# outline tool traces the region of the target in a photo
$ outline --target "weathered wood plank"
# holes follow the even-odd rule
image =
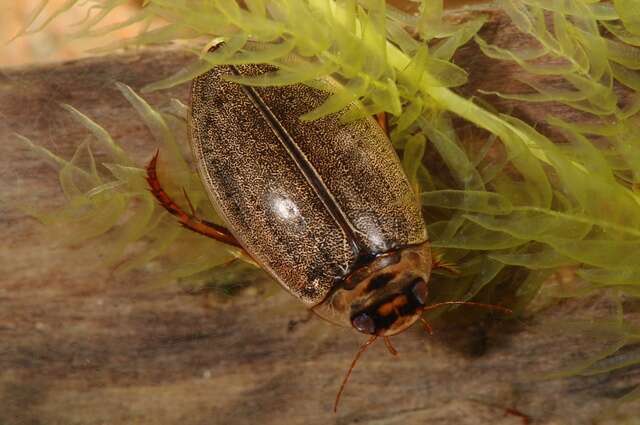
[[[381,344],[374,346],[357,366],[337,416],[331,412],[335,392],[362,337],[350,330],[340,329],[315,319],[309,321],[303,308],[282,291],[272,297],[250,296],[205,308],[200,299],[177,290],[135,291],[135,273],[114,280],[107,271],[92,268],[98,254],[91,243],[71,247],[59,246],[34,221],[15,207],[23,202],[51,206],[61,202],[56,173],[11,139],[12,132],[21,133],[68,157],[86,134],[57,104],[67,102],[105,126],[114,137],[136,141],[129,149],[141,160],[150,156],[151,136],[112,83],[120,80],[137,90],[146,83],[164,77],[190,60],[182,53],[165,48],[33,68],[5,69],[0,76],[0,217],[2,283],[0,293],[0,424],[283,424],[371,423],[376,424],[520,424],[522,419],[505,413],[505,409],[517,409],[541,424],[619,423],[612,419],[598,419],[616,398],[640,383],[640,369],[550,381],[535,380],[540,374],[561,368],[603,348],[594,336],[551,334],[545,321],[606,312],[607,304],[601,301],[567,302],[526,319],[461,328],[439,324],[436,336],[430,339],[417,327],[394,340],[401,355],[392,359]],[[466,91],[509,83],[517,69],[486,60],[472,45],[461,50],[455,61],[471,72],[472,83]],[[504,18],[496,15],[482,32],[490,40],[514,33]],[[518,105],[516,113],[536,123],[549,111],[544,106]],[[186,86],[146,96],[153,105],[172,96],[186,100]],[[640,411],[637,405],[628,405],[623,416],[637,417]]]

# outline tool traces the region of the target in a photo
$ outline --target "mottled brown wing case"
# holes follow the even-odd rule
[[[301,85],[272,88],[249,88],[224,80],[223,76],[238,73],[254,75],[268,69],[260,66],[220,66],[195,79],[193,84],[190,123],[192,147],[205,186],[215,207],[244,248],[289,291],[309,305],[320,303],[336,282],[348,272],[360,256],[381,253],[400,246],[421,243],[427,239],[419,205],[402,170],[395,151],[376,123],[371,118],[343,125],[335,115],[308,123],[299,121],[298,117],[319,105],[326,99],[326,93]]]

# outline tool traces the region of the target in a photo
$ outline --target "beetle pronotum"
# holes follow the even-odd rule
[[[428,282],[434,263],[420,206],[389,138],[372,117],[343,124],[340,112],[311,122],[302,122],[298,117],[323,103],[329,94],[300,84],[283,87],[250,87],[227,81],[225,75],[258,75],[272,69],[259,65],[239,66],[218,66],[193,80],[189,118],[191,146],[200,175],[210,199],[227,228],[196,218],[195,211],[185,212],[164,192],[157,178],[155,156],[148,167],[148,181],[158,201],[186,227],[205,235],[240,248],[285,288],[315,313],[333,323],[352,327],[370,336],[357,353],[336,397],[336,408],[342,390],[358,358],[378,337],[382,336],[389,351],[395,355],[389,337],[405,330],[419,320],[427,307]]]

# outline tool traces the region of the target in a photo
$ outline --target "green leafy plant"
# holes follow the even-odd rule
[[[490,45],[476,34],[486,19],[481,15],[461,23],[446,22],[441,2],[422,2],[419,16],[408,15],[385,5],[383,0],[246,1],[246,8],[229,1],[148,0],[140,13],[115,27],[160,19],[163,23],[111,48],[162,43],[178,39],[201,41],[184,45],[197,56],[193,64],[174,76],[147,86],[147,90],[156,90],[185,82],[219,64],[270,63],[279,69],[258,77],[233,77],[238,83],[257,85],[311,84],[330,90],[322,81],[328,77],[341,83],[324,104],[300,118],[312,119],[341,110],[357,100],[364,106],[353,114],[388,112],[392,117],[392,140],[403,153],[403,162],[411,178],[422,187],[424,207],[440,213],[442,219],[429,222],[429,229],[434,246],[449,250],[465,275],[476,276],[466,287],[475,293],[492,279],[477,280],[477,271],[521,265],[536,270],[575,264],[583,277],[597,285],[635,286],[640,276],[634,253],[640,252],[638,173],[639,156],[637,121],[640,99],[637,92],[624,107],[612,86],[617,81],[635,90],[640,50],[631,45],[637,41],[636,24],[628,2],[611,3],[576,0],[567,2],[505,1],[498,3],[518,29],[538,43],[534,48],[508,49]],[[534,93],[499,93],[503,97],[526,102],[557,102],[594,115],[596,121],[576,124],[549,117],[549,124],[562,134],[562,143],[555,143],[529,125],[513,117],[488,111],[450,89],[466,82],[466,72],[449,61],[456,50],[472,38],[490,58],[518,63],[523,69],[522,80]],[[105,34],[114,27],[98,28],[101,19],[124,2],[96,0],[84,6],[95,11],[78,29],[77,36]],[[482,148],[472,153],[452,125],[453,113],[490,132]],[[422,159],[425,149],[434,150],[449,169],[446,183]],[[561,88],[544,86],[531,76],[555,76],[567,83]],[[224,39],[224,46],[210,53],[208,46]],[[500,152],[500,161],[487,160],[488,152]],[[620,39],[602,37],[604,28]],[[58,13],[76,5],[69,1]]]
[[[386,111],[391,118],[391,138],[415,187],[420,189],[432,244],[460,269],[460,275],[440,274],[434,280],[435,296],[447,300],[479,298],[508,303],[521,310],[535,298],[546,278],[559,267],[573,267],[586,283],[579,293],[560,295],[575,296],[604,289],[636,297],[640,283],[640,124],[640,14],[637,0],[598,1],[594,0],[501,0],[496,3],[529,43],[515,47],[493,45],[477,34],[488,18],[478,11],[465,20],[448,21],[441,1],[422,0],[416,15],[404,13],[377,0],[244,0],[244,7],[229,0],[147,0],[140,12],[120,24],[100,28],[100,21],[124,0],[94,0],[83,3],[89,12],[75,36],[99,36],[128,25],[145,24],[140,35],[103,49],[107,50],[176,42],[195,55],[193,63],[177,74],[148,85],[145,91],[158,90],[187,82],[219,64],[268,63],[278,70],[258,77],[229,77],[240,84],[272,86],[302,83],[332,92],[325,104],[299,118],[307,121],[342,110],[356,101],[362,107],[350,109],[349,118]],[[105,165],[112,175],[108,180],[100,177],[93,160],[88,171],[41,150],[61,166],[61,183],[70,202],[61,219],[77,222],[76,211],[88,211],[79,222],[86,224],[80,237],[93,237],[114,227],[135,198],[140,210],[125,223],[116,247],[120,250],[153,228],[158,234],[154,250],[130,264],[136,267],[165,252],[187,236],[157,217],[162,215],[144,190],[143,170],[134,166],[104,130],[77,111],[68,108],[114,155],[114,163]],[[586,119],[574,123],[550,115],[545,123],[550,131],[538,131],[533,125],[457,94],[456,88],[467,83],[467,72],[451,62],[457,48],[472,42],[489,58],[520,67],[523,92],[484,92],[486,102],[495,95],[518,102],[542,102],[558,104],[582,114]],[[177,192],[184,186],[197,207],[212,217],[200,185],[182,157],[163,116],[124,86],[120,88],[170,154],[165,165]],[[196,273],[226,261],[233,255],[222,249],[210,259],[193,244],[188,252],[195,262],[179,257],[170,279]],[[481,130],[470,143],[453,123],[460,118]],[[71,7],[82,7],[78,0],[70,0],[57,14]],[[212,52],[209,47],[223,40],[224,45]],[[583,370],[593,370],[599,358]],[[82,189],[72,181],[83,180]],[[327,78],[340,84],[326,85]]]
[[[100,125],[69,105],[62,106],[93,135],[92,143],[81,143],[71,159],[67,161],[21,136],[17,136],[36,152],[58,168],[60,184],[68,203],[56,210],[43,212],[32,206],[26,207],[28,212],[50,227],[63,229],[59,233],[63,243],[72,243],[97,237],[105,238],[104,245],[108,247],[105,257],[105,264],[117,272],[126,272],[135,268],[146,268],[149,273],[145,280],[156,285],[169,284],[186,277],[192,277],[227,264],[240,256],[239,252],[221,245],[212,250],[212,242],[180,227],[170,215],[160,207],[148,188],[145,168],[134,164],[127,153]],[[118,89],[138,113],[153,135],[163,154],[160,159],[160,176],[165,176],[165,170],[170,170],[171,178],[166,178],[168,191],[178,199],[183,196],[183,188],[195,208],[215,220],[216,216],[209,203],[205,201],[207,197],[196,173],[190,166],[182,148],[186,143],[186,125],[184,117],[185,106],[174,100],[168,111],[162,112],[153,108],[126,85],[118,84]],[[110,161],[97,165],[92,154],[95,148],[110,153]],[[149,241],[144,250],[135,250],[135,244],[143,239]]]

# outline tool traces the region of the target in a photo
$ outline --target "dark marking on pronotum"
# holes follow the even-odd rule
[[[372,290],[379,289],[383,287],[392,280],[395,276],[393,273],[383,273],[379,275],[370,280],[368,287],[368,290]]]
[[[354,271],[344,279],[343,284],[344,289],[353,289],[357,284],[371,276],[376,271],[399,263],[401,259],[401,255],[399,251],[392,251],[375,257],[373,261],[368,264],[361,265],[358,269],[357,265]],[[371,266],[375,264],[375,268]]]
[[[401,292],[390,295],[352,314],[352,322],[360,317],[366,316],[371,318],[374,324],[374,329],[384,329],[388,328],[400,317],[413,315],[425,307],[426,283],[423,279],[417,278],[409,285],[403,288]]]

